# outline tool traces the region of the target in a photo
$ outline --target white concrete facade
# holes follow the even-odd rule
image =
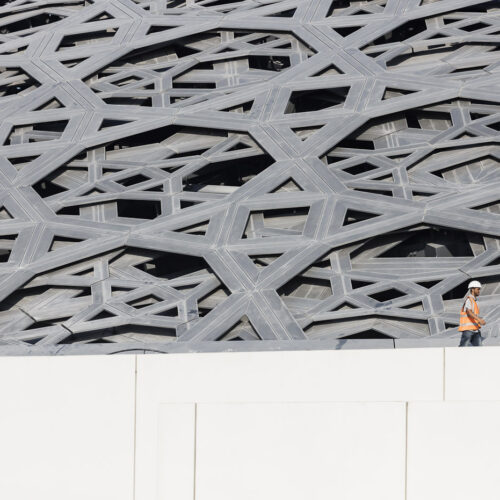
[[[0,394],[3,408],[0,414],[0,498],[15,500],[35,499],[152,500],[253,500],[298,499],[386,500],[499,499],[500,481],[496,472],[500,466],[500,347],[466,348],[197,354],[0,358]]]

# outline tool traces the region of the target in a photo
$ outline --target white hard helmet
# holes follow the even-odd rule
[[[480,282],[476,280],[472,280],[468,285],[468,289],[475,288],[481,288],[482,286]]]

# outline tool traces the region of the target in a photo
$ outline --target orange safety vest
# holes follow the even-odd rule
[[[464,331],[468,330],[472,331],[476,331],[480,329],[480,324],[476,322],[473,318],[469,317],[465,309],[465,304],[468,298],[470,298],[473,306],[473,310],[474,314],[479,315],[479,308],[477,302],[473,296],[469,295],[464,302],[460,312],[460,321],[458,331]]]

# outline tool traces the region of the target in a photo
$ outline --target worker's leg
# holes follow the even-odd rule
[[[468,346],[472,345],[471,343],[471,339],[474,332],[470,331],[463,331],[462,333],[461,340],[459,345],[460,347],[464,346]]]
[[[482,338],[481,333],[480,331],[476,331],[472,336],[471,341],[472,345],[475,346],[481,346],[482,344]]]

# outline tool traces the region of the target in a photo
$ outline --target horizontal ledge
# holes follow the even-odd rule
[[[0,356],[36,356],[59,355],[121,354],[176,353],[243,352],[276,351],[292,351],[370,349],[419,348],[457,347],[460,340],[456,337],[452,338],[392,339],[351,339],[317,340],[240,341],[236,342],[226,341],[209,341],[192,343],[182,342],[148,343],[136,342],[83,345],[33,346],[0,346]],[[491,337],[485,339],[484,346],[500,346],[500,338]]]

